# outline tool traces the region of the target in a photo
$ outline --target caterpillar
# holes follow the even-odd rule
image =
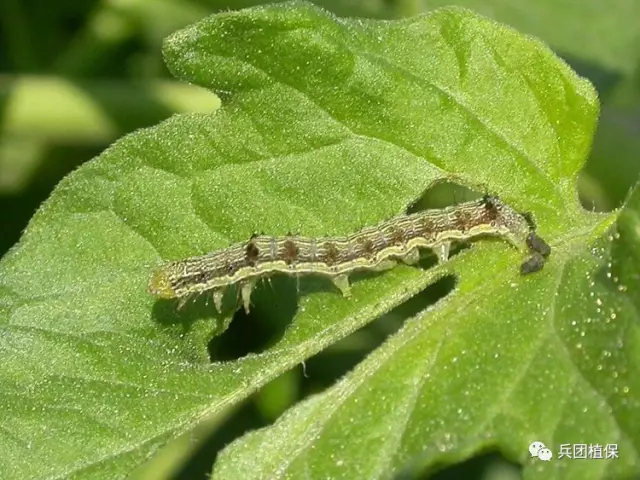
[[[315,274],[328,276],[345,297],[350,297],[349,274],[359,270],[382,271],[391,268],[401,262],[411,265],[419,262],[419,248],[433,249],[440,263],[448,260],[451,243],[489,235],[503,238],[520,250],[531,254],[520,266],[521,274],[526,275],[541,270],[552,249],[537,233],[531,215],[518,213],[495,196],[486,195],[480,199],[441,209],[428,210],[396,217],[346,236],[311,238],[295,235],[280,236],[254,235],[247,241],[208,254],[170,262],[158,267],[151,276],[148,286],[149,293],[163,299],[179,298],[182,303],[195,294],[212,292],[217,311],[221,311],[224,292],[227,287],[237,284],[245,311],[249,313],[251,292],[259,279],[278,273],[293,275]]]

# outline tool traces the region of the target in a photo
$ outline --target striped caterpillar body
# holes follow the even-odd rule
[[[481,199],[437,210],[428,210],[408,215],[403,215],[343,237],[308,238],[295,235],[281,236],[254,235],[248,242],[235,244],[227,248],[204,255],[166,263],[152,274],[148,288],[149,293],[164,299],[178,298],[182,303],[193,295],[212,291],[216,309],[220,312],[225,288],[238,284],[245,312],[249,312],[251,292],[258,280],[276,273],[295,275],[318,274],[328,276],[345,297],[350,295],[348,275],[357,270],[383,271],[396,265],[398,261],[414,265],[419,259],[419,248],[430,248],[436,253],[440,262],[448,260],[451,243],[489,235],[504,238],[523,252],[529,251],[532,255],[520,266],[521,274],[528,274],[541,269],[550,253],[550,246],[535,233],[533,223],[528,216],[518,213],[494,196],[486,196]]]

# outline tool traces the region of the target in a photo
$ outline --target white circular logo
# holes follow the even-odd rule
[[[529,451],[532,457],[538,457],[540,449],[545,448],[546,448],[544,444],[543,443],[538,441],[535,441],[529,445]]]
[[[545,447],[543,447],[539,449],[538,454],[538,458],[543,461],[549,461],[551,460],[553,455],[552,454],[551,450]]]
[[[539,441],[533,441],[529,447],[529,451],[532,457],[536,457],[543,461],[549,461],[552,459],[553,455],[550,449],[545,446],[545,444]]]

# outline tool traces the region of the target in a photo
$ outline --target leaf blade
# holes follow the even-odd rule
[[[398,214],[434,182],[452,178],[470,186],[488,186],[518,208],[534,210],[543,235],[554,242],[554,260],[570,254],[563,235],[581,228],[592,233],[594,219],[578,211],[574,178],[583,161],[598,110],[594,91],[539,44],[456,8],[402,23],[338,20],[313,7],[296,3],[216,16],[171,38],[165,51],[171,69],[181,76],[232,94],[223,107],[212,115],[184,115],[131,135],[64,180],[31,222],[19,245],[1,262],[3,384],[11,385],[13,398],[28,399],[44,426],[50,421],[50,409],[71,406],[80,414],[49,425],[56,435],[46,436],[15,399],[2,421],[9,426],[0,444],[10,477],[126,475],[135,461],[151,455],[161,441],[182,433],[202,418],[246,397],[269,380],[404,301],[456,268],[509,272],[505,278],[515,277],[519,256],[502,243],[481,244],[446,265],[426,271],[403,267],[354,285],[354,298],[348,302],[327,289],[302,295],[296,311],[287,314],[292,325],[268,351],[224,364],[208,365],[207,340],[229,322],[200,303],[179,316],[166,304],[156,303],[145,291],[150,270],[157,262],[218,249],[262,229],[274,234],[297,230],[307,235],[344,234]],[[553,93],[544,97],[555,110],[538,108],[536,96],[524,96],[522,110],[492,106],[497,99],[519,105],[515,92],[521,80],[513,80],[504,98],[490,75],[501,64],[490,49],[482,56],[472,39],[479,34],[534,82],[533,59],[547,67]],[[471,59],[467,84],[461,81],[451,102],[447,94],[461,77],[458,57]],[[295,301],[295,287],[283,282],[282,292],[274,292],[277,304]],[[460,39],[459,54],[450,55],[439,31]],[[334,73],[348,74],[353,64],[360,67],[354,83],[336,82]],[[540,112],[557,112],[560,127],[551,128]],[[229,33],[253,35],[255,42],[231,43]],[[210,57],[216,42],[224,43],[231,55]],[[12,432],[34,442],[16,451]],[[422,51],[441,52],[441,57],[417,60]],[[292,58],[277,70],[280,48]],[[37,464],[21,461],[30,453],[47,460]],[[294,25],[292,38],[282,40],[283,25]],[[560,158],[562,167],[538,152],[539,148]],[[566,145],[558,144],[557,133],[573,135]],[[69,454],[61,449],[55,438],[66,438]],[[537,145],[527,139],[532,131],[539,132]],[[278,26],[264,36],[264,22]],[[408,64],[399,70],[394,55]]]

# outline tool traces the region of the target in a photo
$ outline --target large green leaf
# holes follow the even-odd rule
[[[594,72],[597,77],[607,70],[612,73],[628,75],[633,74],[640,51],[640,45],[637,40],[637,20],[640,16],[640,3],[635,1],[619,0],[612,0],[605,3],[597,0],[583,0],[578,4],[571,0],[538,0],[534,2],[523,0],[431,0],[428,4],[428,8],[432,9],[453,4],[474,10],[517,28],[523,32],[543,38],[554,50],[567,55],[584,66],[601,70],[599,74]]]
[[[370,371],[390,369],[416,402],[403,403],[404,417],[395,410],[403,391],[378,396],[358,421],[358,435],[385,440],[379,426],[386,422],[398,441],[386,441],[387,463],[376,470],[383,477],[419,454],[429,463],[460,459],[491,440],[522,461],[533,435],[551,443],[590,441],[597,431],[599,443],[620,443],[626,457],[617,464],[621,470],[637,462],[638,438],[628,426],[637,420],[637,395],[631,377],[638,365],[637,347],[619,336],[638,336],[632,309],[619,307],[617,322],[603,322],[608,310],[590,311],[604,295],[586,275],[601,261],[590,252],[617,216],[582,211],[574,184],[590,145],[598,104],[592,88],[539,43],[461,9],[445,9],[423,17],[395,22],[340,20],[308,4],[294,3],[216,15],[170,37],[165,44],[167,63],[177,76],[210,88],[223,98],[223,107],[214,113],[177,116],[159,126],[130,135],[64,180],[33,219],[18,245],[0,262],[0,378],[2,393],[0,452],[2,478],[115,478],[124,477],[168,440],[189,429],[205,415],[220,413],[286,370],[408,299],[445,274],[459,277],[457,289],[421,319],[409,321],[404,330],[341,384],[376,390],[381,380]],[[307,235],[344,234],[400,213],[434,182],[448,180],[494,193],[519,210],[532,212],[554,251],[544,271],[523,278],[517,273],[521,255],[503,242],[482,241],[442,266],[426,270],[404,266],[354,283],[352,299],[343,299],[328,283],[303,282],[299,298],[294,280],[281,279],[256,291],[253,314],[291,324],[268,350],[227,363],[209,363],[206,344],[229,323],[202,300],[177,312],[170,302],[158,302],[145,292],[150,272],[161,261],[207,252],[247,238],[256,230],[277,234],[293,231]],[[317,447],[317,455],[339,458],[334,437]],[[296,448],[295,434],[277,437],[282,448]],[[351,442],[353,430],[343,429],[341,441]],[[351,465],[362,461],[354,449]],[[603,438],[614,430],[620,437]]]
[[[450,268],[460,276],[457,292],[436,308],[419,314],[333,388],[292,408],[274,426],[245,436],[227,448],[214,468],[213,479],[290,478],[388,478],[390,471],[408,473],[459,461],[480,450],[497,449],[525,466],[524,478],[598,479],[605,478],[631,478],[639,469],[639,352],[638,296],[627,295],[639,288],[638,221],[640,210],[640,188],[636,190],[619,223],[619,231],[593,241],[590,250],[571,246],[572,253],[550,265],[546,276],[522,283],[507,277],[487,284],[485,272],[461,261]],[[563,447],[574,456],[574,445],[600,445],[602,457],[617,450],[619,458],[581,460],[558,457]],[[555,458],[547,463],[529,457],[528,445],[540,440],[551,449]]]

